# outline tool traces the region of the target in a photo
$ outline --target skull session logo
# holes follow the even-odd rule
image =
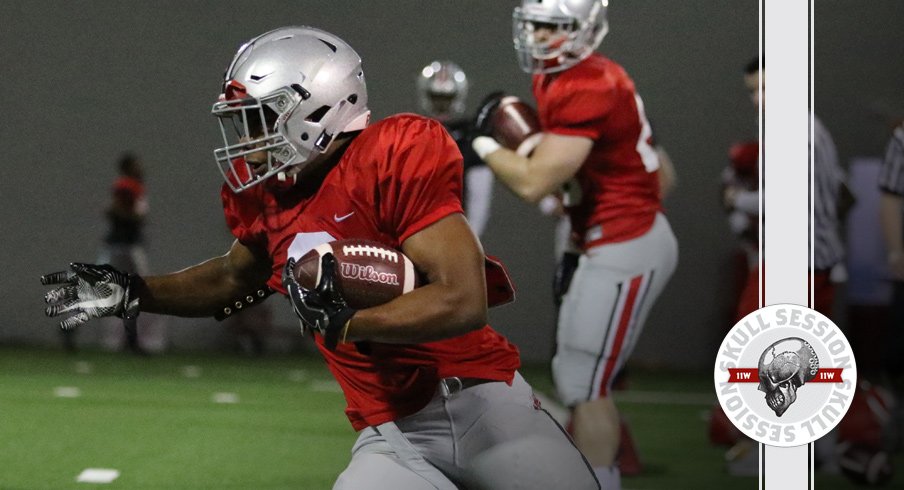
[[[766,401],[768,405],[779,418],[796,400],[797,389],[815,377],[819,369],[819,360],[814,348],[802,338],[790,337],[773,343],[760,357],[758,371],[759,390],[766,393]]]
[[[715,388],[722,409],[735,426],[752,439],[774,446],[789,447],[810,443],[828,433],[842,418],[850,406],[856,384],[856,365],[850,345],[838,327],[817,311],[799,305],[781,304],[762,308],[748,315],[731,329],[720,347],[714,371]]]

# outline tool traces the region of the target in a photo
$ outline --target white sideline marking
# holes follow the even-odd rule
[[[110,483],[119,477],[120,473],[118,470],[112,469],[91,468],[87,468],[78,475],[76,479],[77,482],[92,483],[99,483],[103,484]]]
[[[79,374],[91,374],[93,371],[93,366],[91,363],[83,361],[75,362],[74,367],[75,372]]]
[[[212,400],[214,403],[227,404],[235,404],[239,403],[239,396],[235,393],[223,392],[213,393]]]
[[[181,368],[181,372],[184,377],[189,378],[196,378],[200,377],[202,373],[202,369],[198,366],[192,365],[186,365]]]
[[[318,392],[341,393],[341,389],[337,382],[333,380],[313,380],[310,385],[310,389],[313,391]]]
[[[288,375],[290,381],[297,382],[302,382],[308,379],[308,375],[305,370],[297,369],[295,370],[291,370]]]
[[[75,387],[54,387],[54,396],[61,398],[77,398],[81,396],[80,388]]]
[[[658,405],[704,405],[709,406],[716,402],[715,394],[670,392],[664,392],[642,391],[629,390],[614,392],[614,400],[631,403],[640,403]]]

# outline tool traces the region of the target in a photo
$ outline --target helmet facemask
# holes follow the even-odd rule
[[[212,112],[217,118],[225,145],[214,152],[218,167],[225,180],[234,192],[239,192],[282,172],[281,180],[285,180],[285,170],[299,160],[304,160],[284,135],[286,131],[286,119],[298,106],[301,97],[296,97],[288,90],[283,90],[260,99],[252,97],[221,101],[214,104]],[[267,157],[266,166],[254,166],[246,162],[246,156],[259,152],[266,152]]]
[[[458,65],[450,61],[435,61],[421,69],[417,82],[417,86],[420,105],[423,112],[432,117],[445,121],[460,117],[465,111],[465,102],[468,90],[468,82],[465,74]]]
[[[515,7],[513,14],[513,42],[520,66],[525,72],[538,74],[559,72],[571,67],[588,57],[600,44],[608,31],[605,2],[594,0],[573,3],[581,4],[572,7],[582,7],[583,11],[570,10],[565,1],[548,0],[541,2],[526,2],[520,7]],[[540,29],[548,30],[549,34],[546,40],[539,40],[537,33]]]

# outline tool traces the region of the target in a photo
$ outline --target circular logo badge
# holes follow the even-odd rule
[[[729,331],[719,349],[714,370],[714,384],[720,404],[729,420],[743,433],[754,440],[771,446],[788,447],[808,444],[825,435],[839,423],[851,405],[857,381],[856,363],[850,344],[839,328],[821,313],[803,306],[788,304],[779,304],[762,308],[746,316]]]

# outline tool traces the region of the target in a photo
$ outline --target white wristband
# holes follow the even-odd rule
[[[485,159],[486,156],[502,148],[502,147],[494,138],[487,136],[478,136],[472,140],[472,147],[477,154],[481,159]]]

